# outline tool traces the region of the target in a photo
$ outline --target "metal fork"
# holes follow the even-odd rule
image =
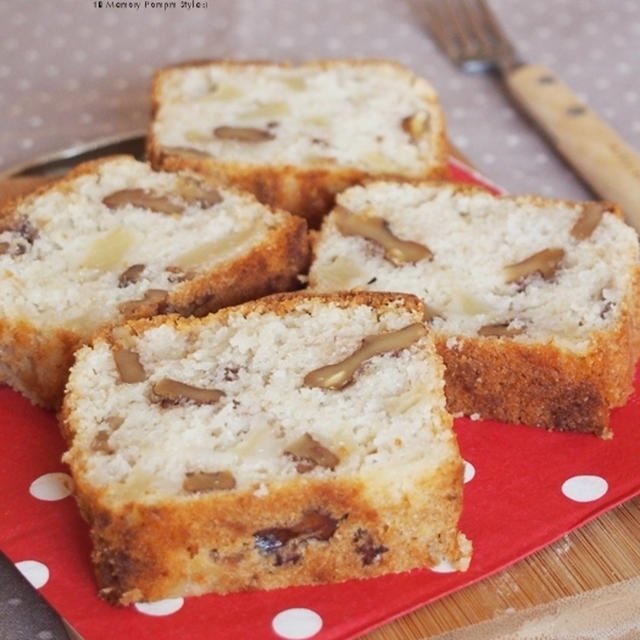
[[[498,72],[505,86],[517,103],[538,126],[564,158],[597,195],[620,205],[629,222],[640,232],[640,158],[626,142],[549,69],[543,65],[523,63],[485,0],[425,0],[424,5],[429,27],[435,39],[451,60],[467,72],[484,72],[491,70]]]

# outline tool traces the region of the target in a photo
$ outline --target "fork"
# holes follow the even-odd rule
[[[467,72],[496,71],[502,79],[505,87],[517,103],[549,139],[556,149],[598,196],[619,204],[629,223],[640,231],[640,158],[627,143],[548,68],[542,65],[523,63],[485,0],[425,0],[424,5],[430,29],[435,39],[451,60]]]

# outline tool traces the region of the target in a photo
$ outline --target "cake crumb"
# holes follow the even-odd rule
[[[456,336],[452,336],[447,339],[446,344],[447,349],[451,349],[458,348],[459,346],[459,341],[457,337]]]
[[[264,497],[268,495],[269,494],[269,490],[265,483],[260,483],[260,484],[256,490],[254,490],[253,495],[256,497]]]

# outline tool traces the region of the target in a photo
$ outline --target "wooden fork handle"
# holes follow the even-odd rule
[[[640,156],[607,124],[549,69],[540,65],[522,65],[505,73],[505,82],[515,98],[525,111],[550,139],[559,152],[596,194],[603,199],[612,201],[620,205],[628,222],[640,232]]]

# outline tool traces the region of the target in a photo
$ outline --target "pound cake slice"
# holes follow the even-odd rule
[[[460,570],[467,567],[471,545],[457,529],[461,507],[463,467],[443,393],[443,365],[423,320],[423,306],[415,297],[368,292],[336,295],[279,294],[225,309],[204,318],[162,317],[137,320],[104,332],[80,350],[69,377],[61,417],[69,448],[63,459],[70,465],[80,509],[90,526],[95,569],[101,596],[119,604],[207,592],[225,592],[340,581],[429,566],[446,559]]]
[[[297,65],[232,61],[189,63],[161,69],[154,76],[152,92],[153,118],[148,139],[148,155],[153,165],[172,169],[190,167],[252,191],[263,202],[281,207],[306,218],[314,228],[331,207],[336,193],[367,178],[416,179],[447,175],[447,156],[443,116],[433,87],[401,65],[392,61],[335,59]]]
[[[213,185],[209,180],[187,171],[180,173],[158,172],[126,155],[81,165],[65,179],[4,207],[0,214],[0,380],[9,384],[40,405],[58,408],[74,350],[103,325],[171,311],[195,315],[266,294],[296,288],[297,273],[308,267],[308,245],[305,221],[286,212],[272,210],[258,202],[253,196]]]
[[[505,421],[609,436],[609,409],[624,403],[631,391],[634,365],[640,351],[640,284],[637,234],[622,221],[618,207],[607,203],[552,200],[529,196],[494,196],[480,188],[445,183],[412,185],[377,182],[344,191],[319,233],[309,277],[309,288],[320,291],[358,289],[401,291],[417,295],[425,302],[437,344],[446,366],[446,392],[449,411]]]

